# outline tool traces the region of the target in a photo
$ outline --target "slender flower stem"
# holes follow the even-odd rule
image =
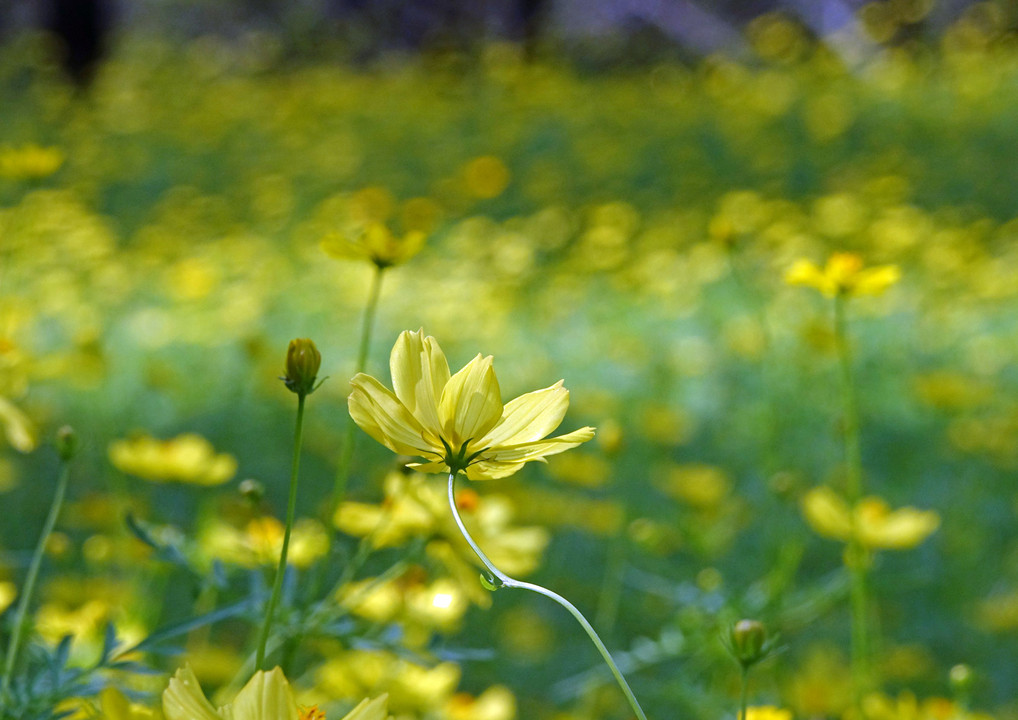
[[[748,698],[748,683],[749,667],[743,664],[741,678],[740,705],[740,712],[737,720],[747,720]]]
[[[295,431],[295,435],[286,522],[281,552],[267,609],[259,640],[256,658],[256,669],[263,669],[266,646],[269,636],[274,614],[281,592],[283,580],[286,570],[289,544],[295,517],[303,420],[306,395],[299,392]]]
[[[846,496],[851,507],[855,507],[863,495],[862,466],[860,443],[860,425],[851,354],[846,330],[845,309],[845,298],[838,294],[834,300],[834,325],[835,341],[840,368],[843,409],[843,433],[845,448],[845,480]],[[851,635],[853,690],[856,709],[861,714],[862,698],[869,689],[869,635],[867,605],[867,552],[858,540],[857,520],[853,511],[852,516],[853,529],[852,538],[846,550],[846,559],[850,573]]]
[[[2,682],[0,686],[0,699],[7,696],[16,662],[22,633],[26,622],[26,617],[36,583],[46,545],[53,530],[61,509],[66,492],[70,471],[69,459],[63,458],[56,488],[51,507],[30,563],[29,569],[16,612],[11,639],[7,651]]]
[[[371,281],[367,302],[363,311],[360,339],[355,374],[365,370],[370,348],[370,343],[385,271],[386,267],[376,265]],[[356,438],[355,425],[349,417],[347,419],[341,454],[338,464],[329,509],[329,518],[333,515],[345,495]]]
[[[597,633],[578,609],[570,602],[556,593],[539,585],[514,579],[497,568],[479,547],[467,530],[458,511],[455,499],[455,484],[456,472],[450,472],[448,480],[448,496],[450,508],[455,521],[462,535],[477,557],[501,586],[529,590],[554,600],[571,614],[583,628],[601,655],[624,694],[632,709],[639,720],[648,720],[624,677]]]

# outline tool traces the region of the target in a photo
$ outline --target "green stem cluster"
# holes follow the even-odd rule
[[[290,538],[295,519],[300,455],[302,439],[302,430],[306,395],[302,393],[298,395],[298,404],[296,416],[295,436],[291,472],[286,522],[282,547],[273,585],[259,639],[256,660],[256,669],[263,669],[266,648],[276,607],[278,603],[286,570]]]
[[[457,471],[452,471],[448,477],[448,498],[451,511],[460,532],[477,557],[491,574],[492,586],[523,589],[537,593],[553,600],[564,608],[573,616],[585,631],[601,655],[624,694],[629,704],[639,720],[648,720],[627,682],[601,639],[591,625],[577,608],[565,598],[542,586],[514,579],[497,568],[479,547],[467,530],[459,513],[455,499],[455,482]]]
[[[2,681],[0,685],[0,700],[6,697],[9,691],[29,607],[34,591],[46,546],[56,524],[65,496],[70,473],[69,457],[62,457],[59,477],[50,509],[31,560],[25,582],[15,614],[11,638],[7,650]]]

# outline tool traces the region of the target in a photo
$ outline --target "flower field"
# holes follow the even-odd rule
[[[511,720],[722,719],[1013,720],[1018,717],[1018,93],[1018,47],[975,12],[964,15],[932,45],[885,46],[856,61],[772,14],[747,25],[752,56],[594,71],[564,60],[528,60],[514,45],[490,43],[471,61],[447,55],[389,58],[359,66],[290,58],[270,35],[175,43],[128,33],[86,89],[64,79],[44,37],[27,33],[0,46],[0,522],[0,717],[201,720]]]

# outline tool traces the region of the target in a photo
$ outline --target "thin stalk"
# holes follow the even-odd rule
[[[371,281],[367,302],[363,311],[359,346],[355,373],[364,372],[369,354],[371,338],[380,296],[385,267],[376,265]],[[330,520],[345,495],[356,438],[355,425],[349,417],[347,418],[341,453],[337,468],[329,509]]]
[[[747,665],[743,665],[741,675],[740,707],[739,720],[747,720],[748,700],[748,682],[749,668]]]
[[[852,358],[846,330],[845,309],[845,298],[839,294],[834,298],[834,323],[835,343],[839,361],[843,410],[843,433],[845,449],[845,486],[847,499],[853,510],[851,521],[853,525],[852,539],[845,552],[850,574],[851,631],[851,658],[854,700],[857,712],[861,713],[862,698],[869,688],[869,635],[867,605],[867,563],[866,552],[859,542],[854,509],[862,497],[863,491],[859,412],[852,366]]]
[[[455,501],[455,484],[456,472],[450,472],[448,482],[448,498],[451,511],[461,534],[478,558],[491,574],[502,586],[527,590],[540,594],[553,600],[567,610],[577,621],[587,634],[601,655],[624,694],[629,704],[639,720],[648,720],[627,682],[604,644],[594,629],[578,609],[570,602],[556,593],[539,585],[514,579],[497,568],[479,547],[465,527]]]
[[[29,606],[33,595],[46,545],[53,530],[64,500],[70,472],[70,463],[68,459],[62,459],[57,485],[51,506],[29,566],[24,588],[21,594],[15,616],[11,639],[7,651],[2,682],[0,686],[0,698],[5,697],[9,690]]]
[[[275,611],[281,592],[284,576],[286,571],[288,551],[292,528],[294,524],[296,507],[300,454],[302,438],[302,429],[306,396],[299,392],[296,418],[294,448],[292,462],[286,522],[281,552],[267,609],[259,640],[256,658],[256,669],[263,669],[266,647]]]

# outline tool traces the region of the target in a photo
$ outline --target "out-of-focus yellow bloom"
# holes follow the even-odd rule
[[[34,425],[20,409],[4,397],[0,397],[0,426],[7,441],[13,448],[23,453],[31,452],[37,445],[37,435]]]
[[[808,492],[802,502],[802,510],[810,526],[821,536],[848,543],[855,539],[864,547],[872,549],[910,549],[920,544],[939,527],[940,520],[936,511],[924,511],[909,507],[892,511],[882,499],[875,497],[862,498],[853,510],[845,500],[828,487],[818,487]]]
[[[7,147],[0,148],[0,177],[5,177],[13,179],[38,179],[47,177],[53,174],[60,168],[64,161],[64,153],[56,147],[44,147],[34,144],[28,144],[19,148]]]
[[[214,521],[203,531],[200,542],[201,551],[203,555],[248,567],[277,564],[280,555],[285,529],[283,524],[271,515],[251,519],[242,529],[221,521]],[[314,519],[303,518],[296,521],[292,530],[288,554],[288,562],[298,568],[305,568],[327,553],[329,548],[329,537],[324,527]]]
[[[513,720],[516,716],[516,701],[514,695],[506,687],[498,685],[489,688],[476,698],[466,693],[457,693],[446,703],[445,710],[449,720]]]
[[[477,572],[472,562],[473,554],[463,539],[448,509],[445,483],[439,479],[393,471],[385,480],[385,499],[380,506],[351,502],[342,502],[333,519],[337,528],[351,535],[371,538],[374,547],[397,547],[416,537],[432,538],[426,548],[427,554],[447,569],[459,590],[476,603],[486,607],[490,602],[490,594],[477,583]],[[481,495],[468,488],[459,490],[457,501],[461,515],[471,534],[496,565],[512,575],[525,575],[537,569],[549,540],[548,530],[537,526],[518,526],[513,523],[515,509],[509,498],[501,495]],[[388,604],[387,591],[376,588],[377,596],[365,600],[364,614],[397,611]],[[454,594],[449,609],[459,609],[460,599]],[[439,608],[435,608],[432,617],[437,619]]]
[[[502,193],[508,185],[510,180],[510,172],[503,162],[499,158],[492,156],[481,156],[470,161],[463,167],[463,176],[467,191],[476,198],[487,199],[496,197]]]
[[[430,668],[418,665],[389,651],[381,650],[351,650],[332,657],[320,666],[316,674],[316,685],[324,692],[338,696],[359,696],[386,693],[390,709],[397,715],[408,713],[416,714],[440,708],[452,695],[460,679],[460,669],[453,662],[443,662]]]
[[[233,703],[216,709],[207,699],[190,667],[184,667],[176,672],[163,694],[163,711],[167,720],[304,720],[315,716],[298,709],[292,690],[281,669],[277,667],[267,672],[259,670],[237,695]],[[343,720],[385,720],[387,716],[387,699],[384,695],[373,700],[364,700],[346,716]]]
[[[491,356],[478,355],[454,375],[450,375],[449,364],[436,340],[420,331],[401,333],[391,353],[390,364],[394,393],[370,376],[360,372],[351,382],[354,388],[349,400],[350,415],[366,433],[398,454],[427,457],[427,462],[410,465],[424,472],[443,473],[462,470],[472,481],[510,476],[527,463],[574,447],[594,437],[594,428],[585,427],[562,436],[544,439],[562,423],[570,398],[561,381],[549,387],[520,396],[503,406]]]
[[[0,614],[2,614],[13,602],[17,595],[17,588],[13,582],[8,581],[0,582]]]
[[[208,486],[225,483],[233,477],[237,470],[237,463],[234,457],[228,454],[216,454],[210,442],[197,434],[189,433],[164,441],[145,435],[132,439],[118,440],[111,443],[108,453],[110,460],[115,467],[123,472],[155,482],[173,481]]]
[[[852,253],[834,253],[829,257],[825,266],[821,268],[811,261],[804,259],[797,260],[785,273],[785,280],[788,284],[812,287],[829,297],[844,296],[879,295],[900,280],[900,269],[895,265],[886,265],[864,268],[862,258]]]
[[[746,720],[792,720],[793,715],[791,711],[773,706],[751,706],[746,708]]]
[[[863,714],[872,720],[991,720],[989,715],[970,711],[947,698],[935,697],[919,700],[910,692],[905,691],[895,698],[877,692],[866,696],[863,701]]]
[[[396,237],[386,225],[377,222],[368,224],[355,240],[338,233],[330,233],[321,242],[322,249],[332,257],[340,259],[367,260],[379,267],[384,268],[405,263],[418,253],[423,247],[426,237],[424,232],[413,230],[400,237]]]
[[[714,466],[702,464],[689,464],[685,465],[672,465],[668,467],[660,481],[661,488],[670,495],[681,501],[698,508],[707,509],[717,507],[727,496],[730,490],[731,483],[724,471]]]

